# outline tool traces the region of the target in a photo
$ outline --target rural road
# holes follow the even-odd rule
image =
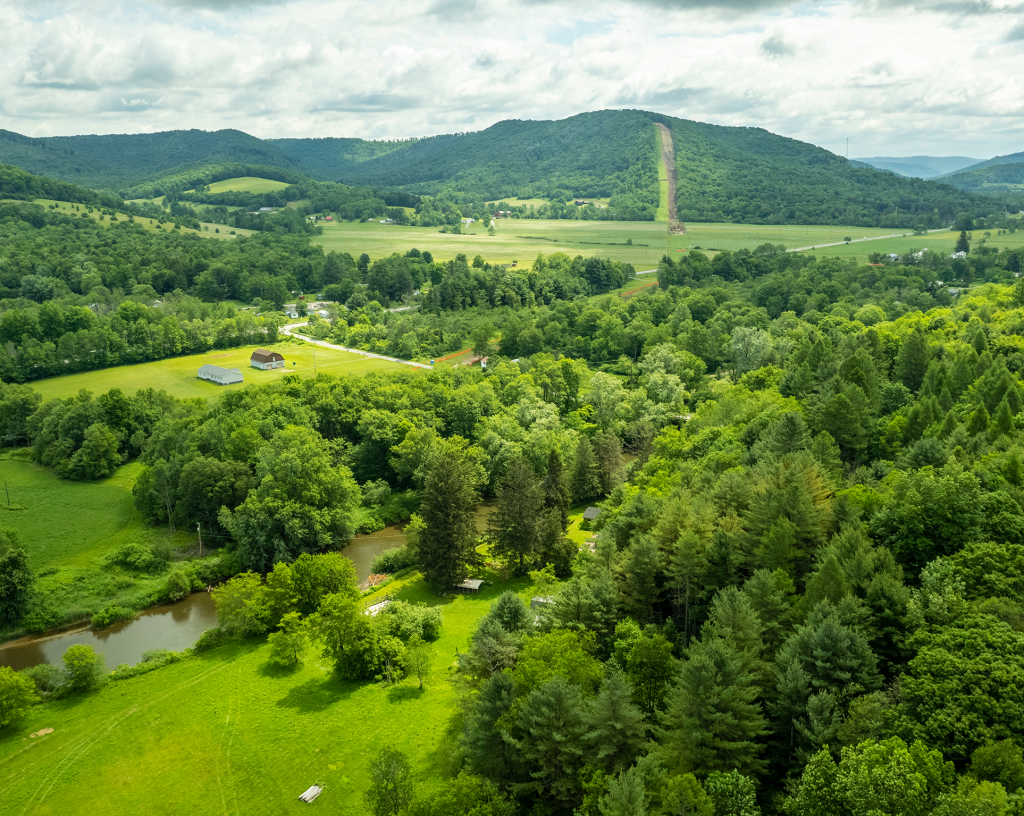
[[[356,349],[346,347],[307,337],[291,330],[307,324],[297,323],[280,328],[281,333],[321,347],[353,353],[369,358],[378,359],[430,370],[433,368],[429,365],[387,356]]]
[[[877,240],[881,240],[896,237],[905,237],[912,236],[914,233],[893,233],[893,234],[881,236],[867,237],[852,240],[848,243],[854,243]],[[819,244],[799,248],[789,249],[786,252],[796,252],[822,248],[826,247],[843,245],[848,242],[843,241],[838,242]],[[936,229],[934,230],[929,230],[924,234],[929,234],[941,232],[948,232],[948,229]]]

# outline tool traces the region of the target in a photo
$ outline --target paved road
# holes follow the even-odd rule
[[[373,353],[357,349],[350,348],[320,340],[314,339],[297,333],[291,330],[308,324],[297,323],[280,328],[281,333],[325,348],[344,351],[364,356],[364,357],[389,361],[429,370],[433,367],[429,365]]]
[[[646,270],[638,272],[635,273],[636,276],[656,273],[658,269],[649,269],[651,270]]]

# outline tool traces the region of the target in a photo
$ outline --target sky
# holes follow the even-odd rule
[[[818,145],[849,156],[963,155],[981,159],[1024,150],[1024,0],[830,0],[794,3],[783,0],[393,0],[136,0],[124,3],[114,0],[2,0],[0,12],[0,127],[33,136],[235,128],[262,138],[348,136],[388,139],[478,130],[504,119],[548,119],[608,108],[637,108],[715,124],[757,127]]]

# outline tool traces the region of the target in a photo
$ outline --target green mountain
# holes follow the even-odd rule
[[[879,170],[888,170],[902,176],[932,179],[951,173],[957,172],[981,161],[973,158],[957,156],[951,157],[912,156],[910,157],[875,157],[852,160]]]
[[[654,122],[664,124],[672,132],[676,159],[677,203],[680,220],[859,225],[895,227],[948,226],[960,211],[982,216],[1024,202],[1022,196],[983,196],[941,183],[880,172],[811,145],[757,128],[722,127],[635,110],[589,112],[558,121],[506,120],[479,132],[395,141],[370,141],[346,138],[261,140],[236,130],[209,132],[190,130],[151,134],[62,137],[31,139],[0,130],[0,160],[46,176],[143,198],[163,185],[179,191],[220,178],[242,166],[291,182],[305,176],[311,179],[477,201],[535,197],[563,201],[573,198],[609,198],[616,218],[653,219],[659,196]]]
[[[974,192],[999,193],[1020,190],[1024,185],[1024,152],[1004,158],[1015,158],[1014,162],[986,163],[943,178],[943,181],[962,190]]]

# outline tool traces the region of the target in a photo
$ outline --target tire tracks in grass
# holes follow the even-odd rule
[[[22,816],[41,805],[62,775],[92,746],[104,738],[114,729],[133,715],[144,713],[170,697],[206,679],[216,673],[228,667],[228,662],[205,671],[187,681],[184,681],[163,695],[140,706],[134,706],[124,713],[115,715],[107,721],[108,725],[101,733],[88,735],[81,739],[71,748],[64,755],[26,803],[21,812]],[[33,767],[39,763],[34,763]]]

